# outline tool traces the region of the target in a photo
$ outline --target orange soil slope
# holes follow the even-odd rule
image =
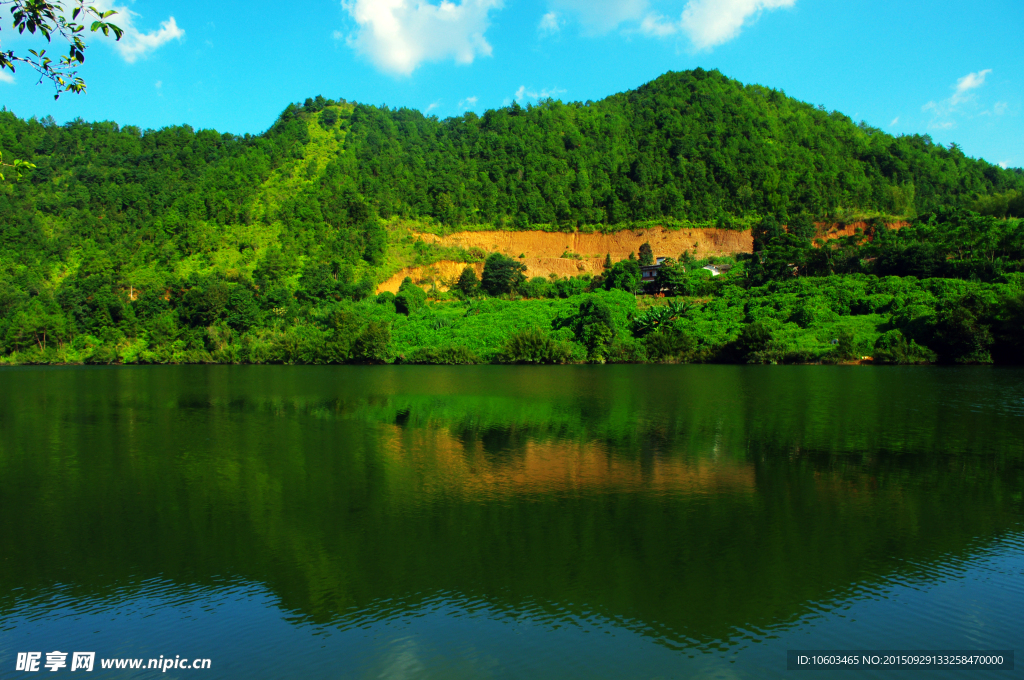
[[[498,252],[514,258],[523,255],[528,277],[547,276],[552,273],[562,277],[579,275],[585,273],[597,274],[603,271],[604,256],[610,255],[613,261],[621,260],[638,251],[643,242],[650,243],[655,256],[678,258],[681,253],[689,251],[698,259],[714,255],[727,255],[752,251],[752,239],[750,231],[710,229],[671,230],[656,228],[644,230],[625,230],[609,234],[587,233],[485,231],[461,232],[442,237],[429,234],[417,235],[425,241],[467,249],[478,248],[488,252]],[[428,279],[440,280],[458,276],[465,264],[444,260],[428,267],[412,267],[404,269],[378,286],[377,291],[397,292],[402,280],[407,276],[418,282]],[[560,257],[566,252],[579,255],[581,259]],[[482,264],[476,264],[478,276],[482,271]]]
[[[870,228],[868,224],[863,221],[840,224],[816,223],[818,237],[827,240],[841,237],[854,235],[858,229],[865,233],[870,233]],[[887,224],[888,229],[897,230],[911,225],[909,222],[896,222]],[[870,234],[867,240],[871,240]]]
[[[466,263],[448,260],[443,260],[428,266],[407,267],[403,269],[377,286],[377,293],[385,292],[397,293],[402,281],[408,277],[425,288],[429,288],[429,284],[431,280],[435,281],[438,287],[443,290],[447,289],[443,282],[456,279],[467,265]],[[478,276],[482,276],[483,262],[469,265],[474,268]]]
[[[436,242],[448,246],[457,246],[469,249],[474,247],[515,257],[524,253],[531,258],[559,258],[567,251],[586,257],[603,257],[609,253],[613,260],[623,259],[638,251],[642,243],[649,242],[656,256],[678,257],[682,252],[698,248],[694,255],[698,258],[752,251],[752,238],[750,232],[716,229],[690,229],[670,230],[659,228],[643,230],[625,230],[608,234],[596,233],[573,233],[526,231],[487,231],[461,232],[442,237],[426,234],[420,236],[423,240]]]
[[[467,249],[478,248],[488,252],[499,252],[513,258],[525,255],[521,260],[527,267],[526,277],[545,276],[554,273],[560,277],[577,276],[587,272],[593,275],[601,273],[605,256],[609,254],[614,262],[638,252],[643,243],[650,243],[655,256],[676,258],[688,250],[698,259],[715,256],[751,253],[753,248],[751,230],[695,229],[668,230],[660,227],[646,230],[625,230],[608,234],[525,231],[480,231],[460,232],[441,237],[431,234],[417,234],[423,241]],[[406,268],[391,277],[377,287],[377,292],[389,291],[395,294],[406,276],[425,286],[432,280],[442,289],[446,289],[442,281],[457,278],[466,263],[442,261],[429,266]],[[816,224],[819,237],[827,240],[854,234],[857,229],[868,230],[865,222],[843,224]],[[899,229],[909,224],[903,222],[887,225],[892,229]],[[482,273],[483,263],[473,265],[478,275]],[[581,259],[560,257],[565,253],[579,255]]]

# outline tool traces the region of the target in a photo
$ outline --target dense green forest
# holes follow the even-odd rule
[[[760,86],[745,86],[712,70],[666,74],[638,89],[596,102],[543,102],[441,120],[413,111],[316,98],[288,106],[266,134],[239,136],[181,126],[152,131],[108,122],[25,120],[0,112],[0,154],[35,166],[0,185],[0,342],[6,363],[419,361],[425,363],[615,361],[846,361],[867,355],[890,361],[1019,361],[1022,311],[1020,267],[1024,251],[1024,176],[933,143],[927,136],[892,136]],[[489,259],[482,281],[453,281],[449,292],[406,285],[398,296],[374,295],[376,284],[405,266],[447,259],[478,263],[487,254],[440,247],[417,238],[416,233],[476,229],[612,230],[658,225],[754,228],[755,254],[737,257],[727,275],[713,277],[687,253],[673,253],[655,288],[671,299],[643,299],[636,262],[611,263],[602,276],[560,280],[528,279],[507,258]],[[819,224],[868,219],[867,232],[816,246]],[[911,222],[911,228],[889,230],[894,221]]]

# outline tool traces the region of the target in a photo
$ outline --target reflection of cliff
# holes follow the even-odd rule
[[[517,435],[514,431],[492,428],[479,432],[463,430],[455,437],[446,429],[405,429],[400,426],[382,427],[381,451],[398,465],[434,470],[439,479],[424,480],[426,492],[443,488],[445,494],[460,493],[467,500],[535,494],[552,494],[608,492],[629,492],[693,496],[732,493],[753,494],[755,485],[753,465],[739,460],[717,461],[656,455],[640,463],[612,455],[600,442],[564,441],[538,441]]]
[[[560,622],[585,612],[601,613],[673,644],[704,643],[794,620],[811,604],[830,601],[899,573],[928,579],[937,560],[949,560],[1019,522],[1024,475],[1021,463],[1020,383],[1011,372],[792,370],[647,366],[537,370],[498,367],[389,369],[282,367],[29,370],[5,371],[0,407],[0,611],[8,610],[16,589],[37,593],[62,582],[79,595],[121,597],[147,578],[161,576],[183,584],[210,584],[232,575],[267,584],[298,618],[348,627],[453,592],[512,612],[527,605]],[[935,429],[948,447],[935,448]]]

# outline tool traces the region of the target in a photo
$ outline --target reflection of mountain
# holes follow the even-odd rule
[[[795,619],[810,603],[830,600],[895,572],[926,578],[932,561],[962,554],[1020,520],[1023,480],[1020,445],[1024,428],[1011,406],[1024,387],[1011,373],[947,371],[775,372],[737,367],[622,367],[539,370],[510,368],[422,369],[173,367],[125,370],[4,371],[0,408],[0,608],[9,608],[15,587],[39,592],[59,582],[94,597],[158,575],[183,583],[209,584],[231,574],[268,584],[301,618],[345,626],[451,592],[500,608],[539,607],[556,619],[595,611],[671,642],[710,642],[730,637],[737,628],[756,629]],[[937,431],[947,446],[935,447]]]
[[[514,430],[493,427],[480,431],[461,429],[455,437],[446,429],[407,429],[400,426],[382,426],[380,430],[381,452],[398,467],[434,467],[436,474],[424,480],[426,486],[418,490],[417,499],[421,500],[424,494],[461,495],[464,500],[472,501],[537,494],[574,494],[635,492],[646,495],[679,495],[688,497],[729,493],[753,494],[755,489],[754,466],[741,460],[714,461],[700,458],[688,459],[663,455],[652,455],[641,461],[627,459],[610,454],[604,444],[572,441],[537,441]]]

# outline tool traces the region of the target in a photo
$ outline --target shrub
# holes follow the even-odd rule
[[[634,293],[640,290],[641,284],[641,277],[640,266],[633,258],[616,262],[604,275],[604,285],[608,290],[619,289]]]
[[[479,292],[480,282],[473,267],[468,266],[463,269],[460,275],[455,287],[462,293],[467,296],[475,295]]]
[[[659,328],[657,332],[648,334],[644,339],[647,355],[651,360],[664,362],[677,361],[686,361],[691,358],[696,346],[694,339],[687,333],[673,326]]]
[[[600,300],[590,297],[581,303],[577,314],[573,319],[571,325],[577,340],[587,348],[589,357],[594,360],[603,358],[607,347],[611,344],[615,337],[615,328],[610,309],[606,303]]]
[[[826,323],[834,322],[839,320],[839,315],[834,312],[826,300],[820,297],[814,297],[806,299],[793,316],[792,320],[802,327],[805,328]]]
[[[923,363],[934,361],[936,355],[931,350],[922,347],[915,342],[906,338],[901,331],[893,329],[879,336],[874,345],[873,360],[878,363],[889,364],[908,364]]]
[[[766,350],[773,340],[773,332],[764,322],[754,322],[744,326],[737,341],[737,348],[741,355],[749,359],[752,355]]]
[[[369,363],[389,363],[393,357],[393,352],[390,325],[383,323],[371,322],[366,328],[355,340],[352,353],[354,359]]]
[[[846,329],[840,330],[833,346],[822,358],[823,363],[837,363],[843,361],[850,361],[859,358],[855,343],[855,334],[852,330]]]
[[[408,360],[409,363],[418,364],[449,365],[467,365],[480,363],[479,356],[472,350],[464,346],[450,345],[438,348],[430,347],[421,347],[414,351]]]
[[[518,289],[526,280],[523,273],[526,269],[526,265],[498,253],[493,253],[486,260],[481,281],[482,287],[489,295],[496,296],[506,294]]]
[[[399,292],[395,297],[395,301],[396,311],[403,314],[410,315],[424,306],[427,296],[424,290],[413,283],[410,277],[406,277],[400,287]]]
[[[503,363],[550,364],[563,364],[568,362],[572,355],[572,348],[569,343],[553,339],[541,329],[535,327],[514,332],[507,338],[502,349],[498,355],[498,360]]]
[[[521,291],[525,297],[532,298],[552,297],[553,289],[548,280],[543,277],[534,277],[522,285]]]
[[[558,279],[554,281],[554,286],[557,296],[561,298],[567,298],[584,293],[588,286],[588,281],[581,277],[571,277],[569,278]]]
[[[116,363],[118,358],[115,349],[108,345],[104,344],[95,348],[91,354],[86,358],[85,363],[90,364],[100,364],[104,365]]]
[[[645,363],[649,360],[644,343],[631,338],[626,339],[614,341],[608,348],[606,355],[606,359],[608,363]]]

